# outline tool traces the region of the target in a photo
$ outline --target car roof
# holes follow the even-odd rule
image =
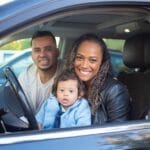
[[[0,40],[1,38],[0,45],[2,45],[10,41],[25,38],[31,37],[32,34],[37,30],[50,30],[57,36],[63,36],[70,37],[74,35],[76,37],[83,33],[90,31],[92,32],[99,33],[104,37],[121,38],[127,38],[130,34],[121,34],[122,28],[129,26],[135,31],[131,34],[142,32],[150,32],[148,27],[150,19],[149,10],[148,5],[149,7],[149,0],[120,0],[122,1],[116,0],[111,1],[109,0],[77,0],[75,1],[71,0],[69,4],[67,0],[62,0],[64,1],[56,0],[54,4],[53,1],[47,0],[41,1],[43,0],[29,0],[31,1],[23,0],[15,0],[1,7],[0,22]],[[29,27],[32,23],[31,28],[26,28],[28,25]],[[57,15],[53,19],[53,14]],[[50,15],[47,19],[46,15],[48,16],[49,13]],[[1,39],[6,36],[5,40]],[[73,15],[73,17],[69,17],[69,15]],[[14,29],[15,30],[15,36],[14,33]],[[17,27],[18,31],[16,31]],[[103,2],[100,4],[98,3]],[[134,5],[134,7],[131,6]]]

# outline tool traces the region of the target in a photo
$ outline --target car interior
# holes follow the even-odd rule
[[[1,40],[1,45],[5,44],[12,41],[25,38],[30,38],[35,31],[40,30],[49,30],[53,32],[56,37],[60,37],[60,41],[58,46],[60,51],[60,59],[66,60],[69,56],[69,52],[74,41],[78,37],[84,33],[90,32],[95,33],[99,35],[105,39],[120,39],[125,41],[123,49],[120,50],[123,56],[123,61],[127,69],[123,70],[123,67],[118,74],[117,78],[126,85],[129,91],[131,98],[131,105],[130,120],[144,120],[147,115],[150,108],[150,95],[149,91],[150,87],[149,80],[150,82],[150,73],[149,69],[150,63],[149,59],[150,53],[150,13],[149,9],[145,6],[138,6],[134,7],[130,6],[113,6],[115,7],[107,6],[98,6],[94,5],[92,6],[88,5],[86,6],[82,6],[58,12],[51,15],[47,14],[42,16],[35,20],[31,22],[24,23],[19,29],[12,34],[7,33]],[[5,130],[12,132],[15,131],[20,131],[37,129],[37,124],[29,105],[26,99],[26,97],[15,76],[10,67],[4,70],[4,75],[8,81],[5,84],[5,88],[0,88],[0,95],[4,97],[0,103],[0,107],[1,129],[4,129],[0,132],[5,132]],[[25,115],[26,121],[21,117]],[[11,103],[15,101],[15,105]]]
[[[131,116],[130,114],[131,119],[136,119],[134,120],[142,119],[146,116],[148,112],[150,107],[150,103],[149,99],[150,97],[149,92],[150,86],[149,82],[150,78],[149,65],[148,61],[150,45],[150,34],[139,34],[141,35],[137,35],[133,36],[126,40],[124,47],[123,56],[124,61],[125,65],[133,71],[129,72],[120,72],[118,76],[118,79],[124,83],[126,85],[127,85],[131,98]]]

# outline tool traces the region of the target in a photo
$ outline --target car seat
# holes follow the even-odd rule
[[[129,72],[120,72],[118,76],[118,79],[126,85],[129,91],[129,93],[131,97],[131,104],[130,119],[134,120],[145,119],[145,117],[148,113],[148,110],[150,110],[150,70],[149,72],[150,64],[150,35],[146,34],[142,34],[138,35],[128,38],[125,43],[123,53],[123,60],[126,66],[130,68],[132,70]]]

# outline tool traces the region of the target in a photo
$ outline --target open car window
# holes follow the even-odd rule
[[[127,149],[150,148],[150,124],[149,119],[150,101],[149,103],[150,94],[147,92],[149,80],[149,50],[150,20],[150,2],[147,0],[130,1],[86,0],[78,0],[69,2],[68,0],[44,1],[40,0],[36,1],[33,0],[29,1],[16,1],[7,4],[2,7],[0,17],[0,47],[10,42],[25,38],[31,38],[34,32],[38,30],[49,30],[53,32],[56,37],[59,37],[58,41],[59,54],[61,60],[66,61],[69,56],[71,47],[76,38],[84,33],[91,32],[101,35],[107,44],[110,54],[112,66],[113,76],[122,82],[128,87],[128,83],[130,83],[128,90],[131,95],[131,99],[136,108],[132,105],[132,116],[136,117],[122,123],[108,124],[101,126],[93,126],[72,128],[44,130],[38,130],[33,116],[26,114],[26,110],[29,114],[30,108],[26,100],[17,84],[13,84],[9,81],[6,78],[8,71],[5,75],[4,72],[6,66],[0,66],[0,113],[1,117],[0,134],[0,149],[12,149],[28,148],[30,147],[38,149],[42,148],[47,149],[51,147],[54,149],[84,149],[95,150],[103,148],[104,149]],[[12,80],[17,79],[19,73],[22,72],[22,65],[27,66],[33,63],[31,57],[31,48],[25,50],[21,50],[21,53],[28,52],[27,57],[22,57],[20,61],[12,66],[13,62],[7,65],[15,72],[16,76],[11,78]],[[132,49],[132,45],[130,45],[130,41],[133,41],[133,46],[137,45],[132,52],[138,54],[135,59],[137,63],[133,64],[132,55],[131,51],[123,51],[126,49]],[[8,112],[7,108],[15,114],[15,118],[13,118],[11,112],[3,121],[3,115]],[[18,96],[22,98],[23,107],[27,107],[24,111],[20,106],[20,100],[18,103]],[[142,101],[137,102],[133,99],[140,99],[139,93],[142,95],[143,92]],[[130,37],[136,37],[140,34],[141,38],[133,39]],[[130,80],[128,80],[126,74],[129,75]],[[139,91],[136,87],[142,88]],[[143,84],[138,84],[142,80]],[[139,120],[137,116],[142,116]],[[17,95],[18,90],[21,92]],[[115,42],[117,40],[120,42]]]

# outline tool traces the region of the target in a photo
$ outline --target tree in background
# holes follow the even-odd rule
[[[15,41],[12,42],[5,45],[1,47],[0,46],[0,50],[17,50],[18,51],[26,49],[31,47],[30,41],[32,40],[29,38],[27,39],[23,39]]]

